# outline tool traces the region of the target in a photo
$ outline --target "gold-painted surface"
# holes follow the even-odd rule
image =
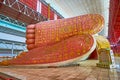
[[[104,37],[99,35],[100,36],[95,36],[97,44],[97,48],[98,50],[102,48],[105,48],[110,49],[110,44],[108,40]]]
[[[101,36],[95,36],[97,44],[97,51],[98,55],[99,63],[95,64],[99,67],[106,68],[110,68],[110,66],[112,63],[111,57],[110,54],[110,43],[109,42],[105,37]]]

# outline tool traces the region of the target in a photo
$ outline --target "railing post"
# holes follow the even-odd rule
[[[12,58],[14,55],[14,43],[12,43],[11,54],[12,52]]]

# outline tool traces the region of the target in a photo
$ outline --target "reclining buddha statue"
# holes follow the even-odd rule
[[[103,17],[101,15],[97,14],[87,14],[85,15],[78,16],[76,17],[63,19],[53,20],[46,21],[35,24],[28,25],[26,28],[26,42],[28,51],[27,52],[23,52],[15,58],[9,60],[8,59],[6,63],[9,65],[26,65],[37,64],[41,66],[57,66],[69,64],[73,63],[78,61],[87,59],[91,53],[95,50],[96,46],[96,41],[93,35],[101,31],[103,27],[104,21]]]

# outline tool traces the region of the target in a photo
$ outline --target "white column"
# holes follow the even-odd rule
[[[40,0],[37,0],[37,12],[41,13],[41,4]]]
[[[54,20],[57,20],[57,16],[54,12]]]

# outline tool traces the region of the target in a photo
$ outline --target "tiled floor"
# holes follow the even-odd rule
[[[80,62],[81,66],[68,67],[54,68],[49,68],[33,69],[13,68],[1,68],[0,71],[1,72],[8,74],[12,76],[16,76],[16,77],[21,79],[24,80],[120,80],[120,75],[119,71],[117,74],[116,69],[106,69],[95,67],[95,65],[97,61],[91,60],[89,61],[81,62],[81,64]],[[87,67],[86,65],[87,63]]]
[[[116,74],[116,70],[113,69],[112,71],[108,69],[104,69],[95,67],[83,67],[75,66],[77,67],[73,67],[57,68],[52,68],[36,69],[20,69],[10,68],[12,69],[4,68],[0,69],[0,71],[5,73],[18,77],[16,78],[21,78],[22,80],[26,80],[24,79],[29,80],[119,80],[118,77],[117,72]]]
[[[80,62],[81,65],[79,66],[69,67],[53,68],[46,68],[36,69],[32,69],[16,68],[0,68],[0,72],[3,72],[12,76],[16,76],[16,77],[21,79],[24,80],[120,80],[120,72],[116,72],[118,71],[115,69],[107,69],[95,67],[96,62],[99,62],[94,60],[88,60],[90,61]]]

